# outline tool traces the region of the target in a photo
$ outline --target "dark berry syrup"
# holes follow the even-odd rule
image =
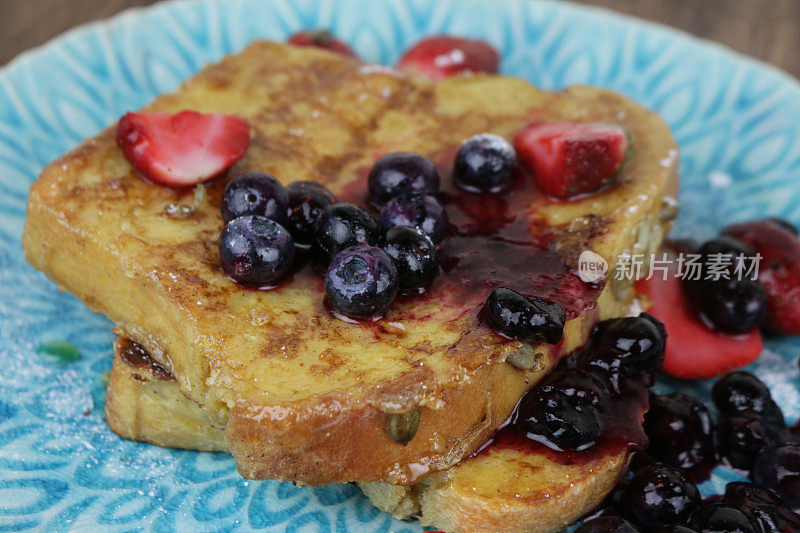
[[[636,451],[645,449],[649,442],[642,426],[643,418],[649,406],[649,377],[631,373],[624,375],[620,392],[614,393],[609,390],[604,394],[598,407],[602,430],[599,437],[594,444],[579,451],[557,450],[545,444],[529,438],[514,422],[517,417],[517,411],[525,402],[525,398],[520,401],[515,412],[501,428],[475,455],[484,454],[493,449],[509,449],[521,452],[545,455],[551,461],[566,465],[585,464],[603,457],[628,451]],[[586,364],[602,348],[598,346],[594,335],[586,346],[563,358],[544,381],[557,381],[559,374],[576,367],[586,371],[601,381],[607,378]],[[527,394],[536,394],[541,383]]]

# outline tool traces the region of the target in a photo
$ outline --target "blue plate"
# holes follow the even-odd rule
[[[578,83],[615,89],[658,111],[671,125],[682,151],[681,213],[675,234],[707,238],[727,223],[775,214],[800,224],[800,88],[795,80],[772,68],[670,30],[602,11],[546,1],[310,0],[234,0],[226,2],[195,0],[165,3],[146,10],[129,11],[109,21],[81,28],[19,58],[0,71],[0,410],[0,530],[233,530],[262,529],[274,531],[422,531],[417,522],[400,522],[376,510],[351,484],[313,490],[275,482],[249,482],[240,478],[227,455],[169,450],[121,440],[109,431],[103,419],[104,394],[103,375],[111,366],[111,323],[56,287],[24,262],[20,242],[28,187],[46,163],[162,92],[170,91],[202,66],[242,47],[256,37],[282,40],[297,29],[326,27],[347,41],[367,60],[392,64],[406,47],[422,36],[439,32],[487,39],[501,50],[503,70],[551,90]],[[800,414],[797,359],[800,338],[768,339],[766,352],[751,369],[768,383],[790,421]],[[66,341],[78,348],[81,358],[72,362],[42,354],[52,341]],[[702,488],[705,494],[717,492],[738,474],[720,467]],[[707,399],[707,386],[664,381],[659,387],[689,389]]]

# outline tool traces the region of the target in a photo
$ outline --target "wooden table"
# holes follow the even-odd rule
[[[796,76],[800,76],[800,1],[796,0],[578,0],[579,3],[606,7],[624,13],[671,25],[701,37],[717,41],[743,53],[756,57],[773,64]],[[42,43],[78,24],[108,17],[126,8],[153,4],[156,0],[0,0],[0,65],[4,64],[20,52]]]

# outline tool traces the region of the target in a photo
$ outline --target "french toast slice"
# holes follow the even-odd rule
[[[518,449],[490,445],[487,449],[449,469],[432,475],[413,486],[399,486],[381,482],[359,483],[360,488],[375,506],[402,519],[418,516],[424,525],[432,525],[450,533],[469,532],[489,532],[496,533],[530,531],[542,532],[559,531],[598,505],[614,486],[628,461],[628,450],[622,447],[605,450],[601,454],[570,463],[557,461],[547,455]],[[114,346],[114,359],[106,397],[106,418],[113,431],[124,438],[144,441],[163,446],[210,451],[228,451],[223,431],[212,426],[205,411],[181,392],[173,377],[148,356],[142,347],[127,339],[118,338]]]
[[[677,149],[668,128],[655,114],[611,91],[577,87],[558,93],[541,92],[523,80],[489,75],[452,78],[435,83],[319,50],[259,42],[196,75],[173,94],[158,98],[144,110],[174,112],[182,109],[237,114],[251,121],[252,141],[247,155],[227,175],[208,184],[209,199],[190,218],[171,218],[164,213],[167,204],[187,201],[192,193],[154,185],[139,178],[117,147],[110,128],[48,166],[31,189],[23,243],[28,261],[60,285],[115,322],[118,332],[142,345],[174,376],[182,392],[202,407],[224,436],[243,476],[321,484],[346,481],[382,481],[410,485],[425,475],[449,468],[474,452],[508,416],[520,397],[551,368],[559,356],[583,344],[595,320],[620,314],[633,293],[625,282],[583,286],[575,274],[579,252],[590,248],[613,264],[620,252],[654,251],[663,234],[662,225],[673,216],[677,182]],[[417,151],[437,162],[446,183],[454,148],[473,133],[492,132],[509,138],[535,120],[601,121],[621,124],[630,130],[634,148],[611,188],[571,202],[553,202],[531,190],[519,217],[552,239],[547,249],[527,262],[547,266],[533,273],[538,295],[561,302],[569,314],[563,342],[555,347],[532,346],[498,337],[477,316],[488,292],[442,275],[425,297],[400,300],[381,322],[367,326],[348,324],[333,318],[323,305],[321,278],[308,267],[273,292],[245,290],[223,276],[215,243],[223,226],[219,211],[220,196],[229,178],[247,170],[267,171],[285,183],[301,179],[320,180],[343,200],[362,202],[365,172],[380,155],[397,150]],[[394,441],[386,430],[387,419],[418,408],[421,420],[416,435],[406,446]],[[500,256],[482,258],[485,264],[511,262],[514,250],[510,244]],[[527,361],[519,368],[508,361]]]

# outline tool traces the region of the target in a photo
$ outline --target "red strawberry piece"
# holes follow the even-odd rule
[[[531,125],[516,136],[514,143],[519,158],[532,170],[537,184],[546,193],[557,198],[565,198],[594,191],[614,176],[624,161],[628,147],[628,141],[625,129],[617,125],[607,124],[558,122],[560,123],[539,123]]]
[[[484,41],[472,39],[440,35],[424,38],[419,41],[406,51],[398,62],[398,68],[411,71],[435,81],[460,73],[478,72],[497,73],[499,64],[499,55],[496,49]]]
[[[704,324],[692,308],[682,289],[682,280],[676,276],[675,270],[670,270],[665,280],[660,273],[647,280],[636,281],[636,290],[651,301],[651,307],[647,310],[663,323],[667,332],[667,338],[664,370],[672,376],[687,379],[708,379],[747,365],[756,360],[763,350],[762,336],[758,329],[743,335],[730,336],[711,329]]]
[[[352,57],[358,57],[356,53],[347,44],[333,36],[330,31],[322,29],[301,31],[290,36],[286,42],[297,46],[321,48],[347,56]]]
[[[120,119],[117,129],[117,143],[128,160],[142,176],[154,182],[173,187],[187,187],[214,178],[243,157],[250,143],[249,122],[237,116],[218,114],[205,114],[187,110],[175,114],[161,113],[127,113]]]
[[[761,261],[759,265],[758,280],[768,294],[768,312],[764,327],[777,333],[800,334],[800,238],[785,226],[770,220],[761,220],[730,226],[723,232],[744,242],[761,255]]]

